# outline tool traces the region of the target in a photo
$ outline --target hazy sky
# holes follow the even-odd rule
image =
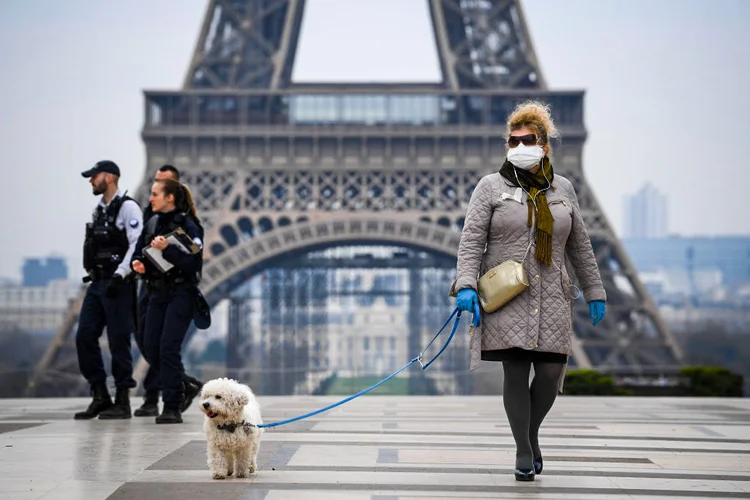
[[[525,0],[524,7],[544,76],[552,89],[586,89],[585,122],[590,135],[585,146],[584,169],[612,225],[621,232],[623,197],[650,181],[669,196],[669,231],[688,235],[750,234],[746,203],[750,174],[744,160],[750,99],[750,0]],[[79,173],[105,157],[116,161],[123,171],[122,188],[135,190],[144,172],[145,150],[139,135],[143,120],[142,89],[175,89],[181,86],[208,0],[3,0],[0,4],[1,117],[0,152],[4,196],[0,197],[0,233],[2,237],[0,276],[18,278],[23,257],[56,254],[68,257],[72,275],[80,276],[82,233],[96,199]],[[308,0],[293,78],[297,81],[438,81],[439,71],[426,0]]]

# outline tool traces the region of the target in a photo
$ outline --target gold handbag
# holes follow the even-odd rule
[[[525,270],[523,261],[520,263],[512,260],[508,260],[487,271],[477,282],[478,296],[480,304],[484,312],[491,313],[499,309],[530,286]]]

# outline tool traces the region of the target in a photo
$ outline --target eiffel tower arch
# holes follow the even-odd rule
[[[531,41],[520,0],[428,0],[442,76],[440,84],[297,84],[290,81],[306,1],[302,0],[210,0],[182,90],[145,90],[145,121],[142,131],[148,162],[136,197],[145,203],[155,170],[165,162],[177,165],[192,189],[206,229],[203,289],[213,307],[250,276],[284,265],[285,259],[343,245],[377,244],[409,248],[416,254],[441,256],[443,270],[453,265],[467,203],[478,178],[501,167],[505,157],[504,121],[518,102],[531,98],[549,102],[563,139],[554,145],[553,164],[575,185],[609,297],[607,317],[594,329],[590,324],[587,305],[581,300],[575,304],[575,340],[571,366],[637,372],[674,369],[681,364],[681,351],[665,326],[587,182],[581,165],[586,133],[583,118],[584,90],[558,91],[548,89]],[[45,395],[81,394],[86,388],[77,370],[73,340],[80,299],[75,302],[36,370],[28,394]],[[410,266],[412,299],[420,294],[446,296],[448,287],[416,290],[425,280],[417,264]],[[427,329],[413,326],[420,313],[414,299],[409,314],[409,354],[420,345]],[[235,365],[251,361],[237,354],[241,341],[229,336]],[[466,342],[459,340],[452,349],[466,355]],[[451,306],[447,298],[438,304],[447,314]],[[141,359],[136,373],[142,374],[146,365]]]

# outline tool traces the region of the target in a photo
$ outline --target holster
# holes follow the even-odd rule
[[[196,285],[191,288],[191,296],[193,308],[193,320],[196,328],[204,330],[210,327],[211,323],[211,314],[210,307],[196,283]]]

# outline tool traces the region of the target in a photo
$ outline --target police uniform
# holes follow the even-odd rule
[[[158,416],[158,402],[161,385],[160,377],[155,365],[149,361],[144,339],[146,317],[150,293],[144,283],[140,290],[138,298],[138,327],[135,335],[136,343],[141,354],[149,364],[143,383],[145,392],[143,405],[134,411],[134,416]],[[203,383],[183,372],[182,376],[184,387],[184,399],[180,409],[182,413],[189,407],[193,400],[199,393]],[[149,203],[143,210],[144,225],[153,217],[157,216],[152,210]],[[200,224],[188,214],[186,216],[196,223],[199,230],[198,237],[202,241],[205,232]]]
[[[130,338],[135,321],[134,304],[135,286],[129,264],[143,227],[142,214],[139,204],[118,190],[108,204],[101,198],[94,209],[92,222],[87,225],[84,246],[84,267],[87,273],[84,282],[90,282],[80,310],[76,340],[77,355],[80,371],[91,387],[93,400],[87,410],[76,414],[75,419],[89,419],[99,415],[99,419],[112,419],[131,418],[128,390],[135,387]],[[105,327],[111,356],[111,370],[115,383],[116,393],[114,406],[107,388],[105,370],[99,340]],[[120,176],[119,168],[113,162],[103,161],[81,175],[91,177],[100,172],[111,173]]]
[[[149,219],[138,242],[133,258],[143,263],[146,271],[143,276],[148,297],[143,341],[147,359],[159,375],[164,406],[161,415],[156,417],[156,423],[182,423],[181,408],[185,400],[183,379],[184,369],[181,356],[182,344],[194,315],[194,302],[202,267],[202,229],[190,216],[176,210],[166,213],[159,213]],[[201,250],[198,254],[185,253],[171,244],[162,251],[163,258],[174,265],[167,273],[160,272],[143,254],[143,249],[149,247],[155,236],[168,234],[180,227]]]

